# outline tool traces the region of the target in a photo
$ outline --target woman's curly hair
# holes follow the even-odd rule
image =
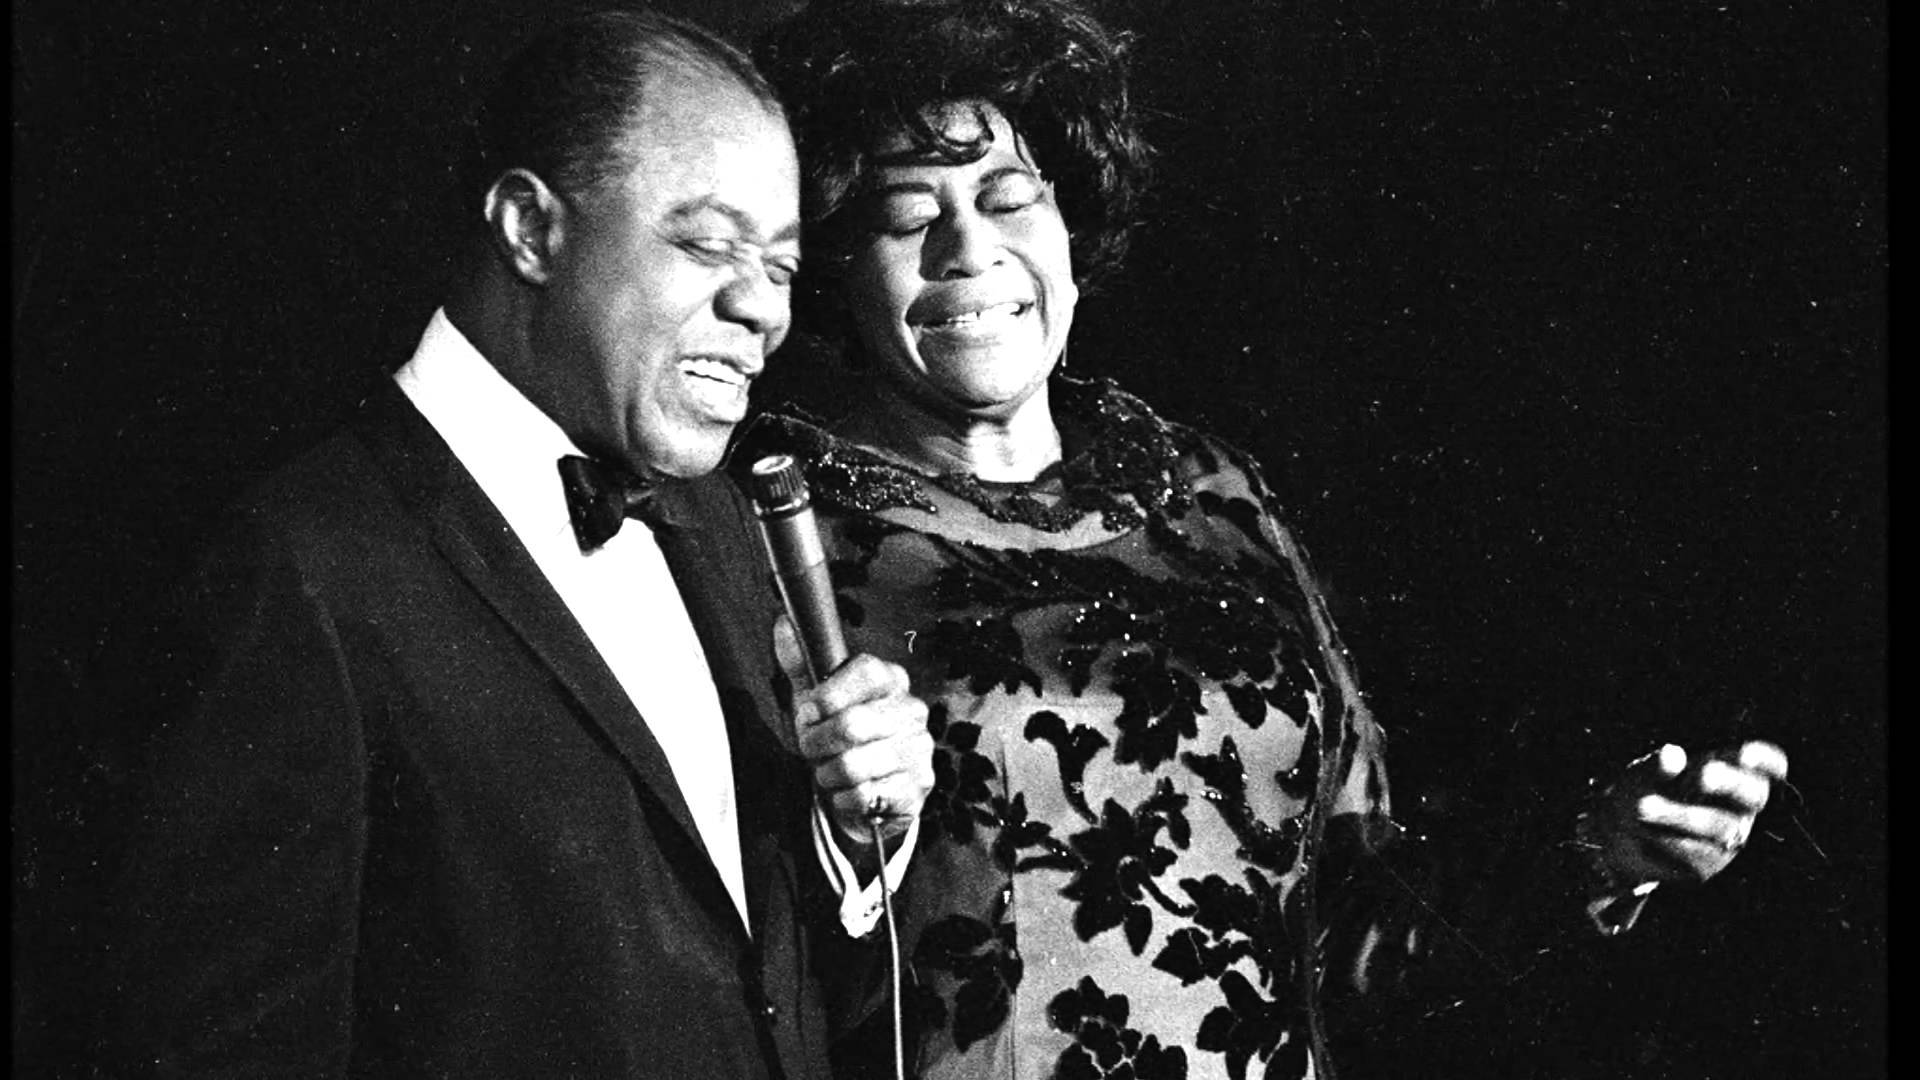
[[[754,58],[785,103],[802,160],[806,264],[795,296],[799,327],[837,337],[836,298],[851,226],[846,210],[873,166],[873,149],[884,136],[906,131],[919,151],[956,164],[979,159],[992,137],[956,143],[935,130],[927,114],[928,106],[971,98],[992,103],[1023,138],[1052,187],[1069,233],[1073,272],[1082,291],[1090,290],[1119,266],[1124,256],[1148,173],[1149,149],[1130,111],[1125,63],[1126,36],[1109,31],[1071,0],[815,0],[757,43]]]

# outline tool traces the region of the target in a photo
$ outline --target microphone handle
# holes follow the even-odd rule
[[[804,505],[760,517],[761,526],[778,582],[816,683],[839,668],[849,657],[825,556],[812,508]]]

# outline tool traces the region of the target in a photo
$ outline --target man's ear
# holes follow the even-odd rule
[[[504,171],[487,191],[485,212],[489,235],[496,250],[516,275],[528,284],[545,285],[553,274],[553,260],[564,240],[566,204],[539,176],[522,167]]]

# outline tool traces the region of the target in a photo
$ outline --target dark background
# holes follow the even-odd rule
[[[1392,727],[1400,811],[1454,829],[1501,827],[1488,795],[1602,775],[1665,738],[1698,749],[1751,734],[1782,743],[1794,768],[1743,859],[1707,887],[1661,894],[1637,930],[1493,1002],[1443,1010],[1413,1075],[1707,1078],[1886,1075],[1887,30],[1885,9],[1855,0],[1566,3],[1107,0],[1098,9],[1137,34],[1136,89],[1161,155],[1159,185],[1126,275],[1081,306],[1070,360],[1078,373],[1106,372],[1171,416],[1212,426],[1262,459],[1329,579],[1376,708]],[[169,4],[13,4],[13,1029],[17,1075],[80,1062],[71,1012],[84,997],[95,853],[77,840],[92,814],[92,673],[187,563],[220,505],[321,431],[409,349],[435,304],[456,123],[488,73],[546,6],[532,0]],[[666,3],[743,34],[786,2]],[[807,396],[809,356],[796,346],[765,389]]]

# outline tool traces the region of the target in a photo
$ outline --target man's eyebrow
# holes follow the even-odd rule
[[[704,213],[717,214],[727,219],[740,235],[756,242],[767,243],[797,242],[800,235],[799,221],[790,221],[769,237],[763,237],[758,223],[751,215],[714,195],[705,195],[681,203],[670,211],[668,217],[671,222],[682,222]]]

